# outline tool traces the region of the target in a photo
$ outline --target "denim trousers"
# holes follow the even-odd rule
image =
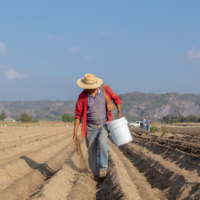
[[[147,131],[150,132],[150,125],[146,125]]]
[[[109,140],[109,134],[106,123],[104,123],[100,125],[87,124],[86,139],[86,143],[88,150],[88,162],[91,170],[94,175],[99,175],[99,171],[103,171],[107,170],[108,166],[108,152],[109,148],[108,144]]]

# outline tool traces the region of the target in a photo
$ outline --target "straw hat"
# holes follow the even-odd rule
[[[79,79],[77,82],[78,86],[85,89],[94,89],[99,87],[103,84],[103,80],[99,78],[95,78],[97,77],[93,74],[86,74],[84,77],[84,78]]]

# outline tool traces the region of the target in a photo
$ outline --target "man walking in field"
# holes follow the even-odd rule
[[[105,178],[108,166],[108,152],[109,148],[108,143],[109,142],[108,131],[106,123],[113,120],[113,117],[108,105],[112,104],[111,101],[113,100],[117,108],[118,112],[118,118],[122,118],[121,111],[121,101],[120,97],[115,94],[110,87],[106,85],[102,85],[104,80],[98,78],[93,74],[86,74],[85,76],[77,81],[78,86],[84,89],[82,93],[79,95],[77,103],[76,102],[75,116],[74,135],[73,140],[79,140],[77,133],[78,127],[82,118],[82,134],[83,140],[86,135],[86,146],[87,144],[89,158],[88,159],[89,165],[93,174],[94,174],[94,179],[97,180]]]
[[[147,118],[146,123],[147,131],[150,132],[151,119],[148,117],[148,120]]]

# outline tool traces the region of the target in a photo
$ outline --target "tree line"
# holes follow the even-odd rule
[[[196,116],[191,115],[189,116],[183,117],[185,116],[173,116],[167,115],[163,117],[161,121],[162,122],[169,124],[170,123],[182,123],[187,122],[200,123],[200,118]]]
[[[19,118],[14,119],[18,122],[36,122],[40,121],[38,119],[34,119],[33,117],[28,114],[24,113],[22,113]],[[63,114],[62,117],[62,121],[65,122],[72,122],[74,121],[74,117],[69,115],[70,114]],[[6,114],[3,110],[2,113],[0,115],[0,120],[3,121],[5,120],[7,116],[6,115]]]
[[[27,122],[38,122],[38,120],[36,119],[32,119],[32,117],[28,114],[23,113],[23,115],[22,113],[20,117],[18,121],[17,119],[16,121]],[[74,121],[74,117],[69,115],[70,114],[63,114],[62,117],[62,121],[65,122],[73,122]]]
[[[40,121],[37,119],[33,119],[32,116],[31,116],[28,114],[24,113],[20,115],[20,118],[17,118],[16,121],[17,121],[20,122],[18,121],[25,122],[36,122]]]
[[[7,117],[5,112],[3,110],[2,113],[0,115],[0,120],[3,121],[7,118],[5,117]]]

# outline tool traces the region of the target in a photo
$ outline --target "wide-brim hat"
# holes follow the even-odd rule
[[[79,79],[77,82],[78,86],[85,89],[94,89],[99,87],[103,84],[103,80],[99,78],[98,78],[93,74],[86,74],[84,77],[84,78]]]

